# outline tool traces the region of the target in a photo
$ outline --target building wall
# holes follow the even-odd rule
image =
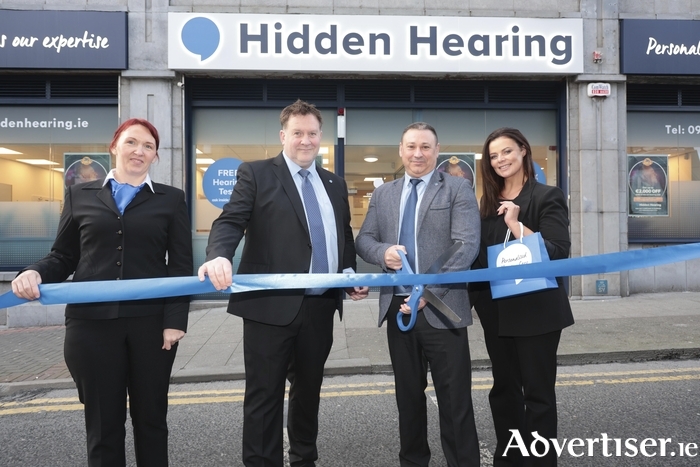
[[[167,68],[167,12],[323,14],[442,16],[569,18],[583,18],[585,70],[582,75],[568,78],[567,101],[567,151],[563,156],[568,159],[572,253],[576,257],[627,250],[626,165],[626,77],[619,74],[619,20],[630,18],[669,19],[700,19],[700,0],[500,0],[287,0],[0,0],[0,9],[40,9],[129,11],[129,69],[120,75],[120,118],[145,117],[152,121],[161,133],[160,161],[151,174],[155,180],[181,187],[185,186],[183,91],[183,76]],[[609,296],[624,296],[632,293],[671,290],[700,290],[699,262],[689,262],[637,271],[571,278],[571,294],[576,297],[596,297],[595,280],[608,279]],[[588,98],[585,87],[591,82],[608,82],[612,84],[612,96],[605,98]],[[594,64],[593,51],[602,52],[602,61]]]

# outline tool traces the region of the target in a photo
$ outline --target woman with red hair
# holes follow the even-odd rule
[[[116,165],[105,178],[71,186],[67,190],[56,239],[50,253],[41,260],[22,271],[12,283],[13,292],[20,298],[39,299],[39,284],[62,282],[73,273],[73,282],[148,278],[193,275],[193,266],[190,221],[183,191],[151,180],[148,171],[153,162],[158,159],[159,136],[154,126],[144,119],[129,119],[118,127],[109,148]],[[65,360],[78,389],[80,401],[84,404],[87,438],[88,466],[125,467],[125,432],[127,397],[132,421],[137,465],[143,467],[168,466],[167,398],[170,376],[178,342],[186,332],[190,297],[66,305]]]

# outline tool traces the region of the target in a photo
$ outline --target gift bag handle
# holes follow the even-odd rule
[[[520,243],[523,243],[524,229],[523,223],[519,221],[520,231]],[[506,246],[506,245],[509,241],[511,233],[511,232],[510,228],[509,230],[508,228],[504,243],[503,246],[505,250]]]

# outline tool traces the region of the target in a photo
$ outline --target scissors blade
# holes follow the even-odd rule
[[[441,271],[440,270],[447,262],[464,244],[463,242],[457,241],[447,250],[439,257],[435,261],[425,273],[426,274],[435,274]]]
[[[456,323],[461,322],[461,318],[446,304],[429,289],[425,288],[423,291],[423,297],[427,302],[431,304],[446,317],[452,321]]]
[[[447,305],[429,289],[425,288],[423,291],[423,296],[427,302],[432,304],[436,309],[453,322],[457,323],[461,322],[461,318]],[[426,272],[426,274],[437,274],[447,262],[464,244],[462,241],[457,241],[439,257],[436,260]]]

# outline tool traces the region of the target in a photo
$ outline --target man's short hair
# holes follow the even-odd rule
[[[298,115],[305,116],[310,114],[315,116],[319,122],[319,126],[321,127],[323,123],[321,112],[314,105],[298,99],[297,101],[283,109],[280,115],[280,121],[282,129],[285,128],[290,118]]]
[[[406,127],[403,131],[400,141],[401,143],[403,140],[403,136],[410,130],[426,130],[430,131],[434,134],[437,144],[438,142],[438,138],[437,133],[434,127],[427,123],[423,122],[414,122]]]

